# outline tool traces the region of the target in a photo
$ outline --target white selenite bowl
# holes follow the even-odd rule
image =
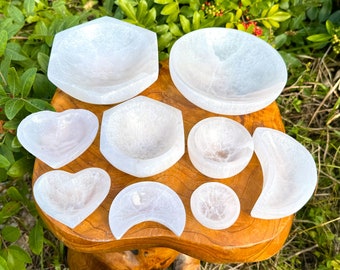
[[[97,104],[112,104],[124,101],[139,94],[154,82],[158,77],[159,70],[157,36],[154,32],[114,18],[108,17],[101,17],[101,18],[70,28],[56,34],[53,42],[48,69],[48,76],[49,80],[66,93],[77,99],[88,103]]]
[[[251,212],[252,217],[264,219],[276,219],[285,217],[294,214],[304,206],[312,196],[317,184],[317,171],[315,162],[312,156],[306,148],[293,138],[283,132],[273,129],[262,127],[257,127],[253,135],[255,152],[260,162],[263,173],[263,189]]]
[[[239,199],[236,193],[229,187],[221,183],[213,182],[207,182],[198,187],[192,194],[190,202],[191,210],[195,218],[204,226],[208,228],[218,230],[225,229],[231,226],[235,223],[239,216],[241,207]]]
[[[104,112],[102,122],[100,142],[100,151],[111,164],[118,169],[124,172],[137,177],[146,177],[154,175],[164,171],[172,166],[181,158],[185,151],[184,128],[182,115],[181,111],[169,105],[144,96],[137,96]]]
[[[282,91],[287,81],[287,72],[285,63],[279,53],[266,42],[255,36],[239,30],[223,28],[205,28],[188,33],[177,40],[171,49],[169,63],[171,77],[175,85],[185,98],[201,108],[214,113],[229,115],[241,115],[257,111],[265,107],[274,101]]]
[[[224,117],[212,117],[201,120],[190,130],[188,138],[188,151],[190,159],[196,169],[206,176],[218,179],[227,178],[235,175],[242,171],[248,164],[253,154],[254,148],[252,137],[246,128],[239,123],[231,119]]]

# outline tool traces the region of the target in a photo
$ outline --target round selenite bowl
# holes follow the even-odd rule
[[[159,70],[157,36],[154,32],[111,17],[101,17],[101,18],[93,20],[57,33],[53,41],[48,70],[48,76],[49,80],[66,93],[77,99],[88,103],[97,104],[112,104],[122,102],[139,94],[154,82],[158,77]]]
[[[196,169],[208,177],[218,179],[227,178],[235,175],[242,171],[248,164],[253,154],[254,148],[252,137],[246,128],[239,123],[231,119],[224,117],[212,117],[201,120],[190,130],[188,138],[188,151],[190,159]]]
[[[175,85],[185,98],[197,106],[211,112],[227,115],[241,115],[257,111],[267,106],[275,100],[283,90],[287,80],[287,72],[285,63],[279,53],[266,42],[255,36],[239,30],[223,28],[205,28],[188,33],[177,40],[171,49],[169,63],[171,77]]]
[[[236,193],[229,187],[221,183],[213,182],[208,182],[198,187],[192,194],[190,202],[192,213],[199,223],[208,228],[218,230],[227,228],[234,224],[238,218],[240,213],[240,202],[238,197]]]

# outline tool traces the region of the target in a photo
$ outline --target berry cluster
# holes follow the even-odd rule
[[[253,27],[252,35],[253,33],[256,36],[261,36],[263,33],[263,31],[261,27],[257,26],[257,22],[253,21],[248,21],[250,22],[243,22],[242,24],[245,28],[246,30],[251,27]]]
[[[336,54],[340,54],[340,41],[339,37],[335,34],[332,36],[332,40],[333,50]]]
[[[224,12],[222,9],[216,7],[214,3],[215,2],[205,1],[201,6],[201,10],[207,15],[211,15],[215,17],[219,17],[223,16]]]

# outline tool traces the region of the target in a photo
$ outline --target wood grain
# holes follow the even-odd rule
[[[48,216],[39,208],[40,214],[52,232],[70,248],[78,252],[86,252],[90,253],[123,251],[156,247],[167,247],[204,261],[220,263],[233,262],[252,262],[266,259],[272,256],[280,250],[288,235],[292,224],[293,216],[272,220],[263,220],[250,217],[250,212],[262,189],[263,179],[261,167],[255,153],[244,171],[233,177],[218,181],[232,187],[239,197],[241,204],[241,212],[240,216],[234,225],[224,230],[213,230],[205,228],[196,221],[191,212],[189,203],[192,192],[203,183],[216,180],[210,179],[199,173],[192,165],[187,153],[172,167],[164,172],[151,177],[143,178],[137,178],[126,174],[114,168],[101,154],[99,148],[99,131],[96,138],[89,149],[78,158],[60,169],[73,173],[89,167],[98,167],[104,169],[110,174],[112,183],[109,194],[100,207],[79,225],[75,229],[71,229]],[[120,190],[129,185],[144,180],[161,182],[172,188],[181,198],[186,209],[187,217],[185,229],[182,235],[178,237],[165,227],[155,222],[144,222],[131,228],[120,240],[116,240],[110,231],[108,223],[108,212],[113,199]],[[217,115],[196,107],[182,96],[171,81],[167,62],[162,62],[158,80],[141,94],[168,104],[180,109],[183,115],[186,139],[192,126],[204,118]],[[252,134],[256,127],[263,126],[285,131],[277,104],[275,102],[262,110],[254,113],[241,116],[228,116],[244,125]],[[57,111],[61,111],[71,108],[80,108],[89,110],[95,113],[100,122],[104,111],[114,106],[88,104],[77,100],[58,89],[52,102]],[[37,159],[35,163],[33,177],[33,185],[38,176],[53,169]]]

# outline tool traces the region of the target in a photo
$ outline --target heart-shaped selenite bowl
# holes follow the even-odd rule
[[[170,188],[162,183],[147,181],[143,181],[129,186],[120,191],[114,199],[110,208],[109,217],[109,225],[114,236],[119,239],[125,234],[128,229],[142,222],[149,221],[157,222],[165,226],[178,236],[183,232],[186,221],[186,215],[184,206],[178,195]]]
[[[184,153],[184,131],[182,115],[181,111],[171,106],[144,96],[138,96],[114,107],[104,112],[102,122],[100,142],[100,151],[111,164],[118,169],[124,172],[137,177],[148,177],[164,171],[176,163],[181,158]]]
[[[248,164],[253,154],[254,148],[252,137],[246,128],[239,123],[231,119],[224,117],[210,117],[200,121],[190,130],[188,138],[188,151],[190,159],[196,169],[206,176],[218,179],[227,178],[235,175],[242,171]]]
[[[279,95],[285,86],[287,79],[286,65],[278,52],[266,42],[255,36],[235,29],[219,28],[205,28],[188,33],[176,41],[171,50],[169,64],[171,77],[178,90],[191,102],[201,108],[211,112],[227,115],[240,115],[250,113],[262,109],[274,101]]]
[[[208,228],[218,230],[227,228],[234,224],[238,218],[240,213],[241,208],[239,199],[236,193],[229,187],[221,183],[213,182],[207,182],[198,187],[192,194],[190,202],[191,209],[194,216],[202,225]]]
[[[51,167],[55,169],[62,167],[75,159],[79,156],[91,145],[95,138],[99,127],[98,119],[95,114],[87,110],[81,109],[70,109],[62,112],[42,111],[30,115],[23,119],[19,125],[17,131],[18,139],[25,149]]]
[[[68,94],[77,99],[88,103],[97,104],[112,104],[127,100],[143,91],[157,79],[159,70],[157,38],[156,33],[151,31],[111,17],[103,17],[65,30],[56,34],[53,42],[48,69],[48,78],[57,86]]]
[[[304,146],[288,135],[282,132],[273,129],[260,127],[256,129],[253,135],[255,152],[261,164],[263,175],[263,189],[251,212],[252,217],[267,219],[275,219],[284,217],[295,213],[303,207],[313,194],[317,183],[317,172],[315,163],[313,157]]]
[[[40,176],[35,183],[33,187],[33,193],[36,202],[45,213],[62,223],[71,228],[75,227],[96,210],[106,197],[109,191],[111,183],[110,177],[107,172],[99,168],[88,168],[74,174],[59,170],[50,171]]]

